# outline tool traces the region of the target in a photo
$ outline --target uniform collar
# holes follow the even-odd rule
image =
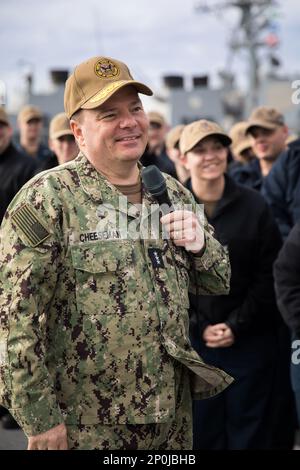
[[[74,161],[83,191],[95,202],[99,204],[110,204],[118,210],[127,214],[135,218],[140,216],[139,210],[135,210],[135,206],[127,200],[127,203],[120,206],[119,201],[120,196],[127,199],[124,195],[99,172],[95,168],[82,152],[80,152]],[[156,202],[155,201],[142,185],[142,200],[144,205],[148,206]],[[138,165],[140,172],[143,167],[139,161]],[[127,213],[130,207],[130,214]]]

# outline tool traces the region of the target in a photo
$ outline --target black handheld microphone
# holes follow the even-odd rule
[[[144,185],[151,195],[156,199],[160,206],[160,212],[164,215],[175,211],[169,198],[169,197],[165,180],[160,170],[154,165],[150,165],[142,170],[141,174]],[[185,249],[189,251],[194,249],[198,246],[197,242],[191,241],[193,242],[185,242]]]
[[[169,213],[174,211],[169,197],[165,180],[160,170],[154,165],[151,165],[142,169],[141,175],[143,183],[146,189],[151,195],[159,204],[159,214],[165,215]],[[153,267],[158,268],[164,267],[164,263],[162,255],[162,250],[157,248],[148,248],[148,253],[150,258],[152,262]],[[162,230],[160,223],[159,225],[160,227],[158,233],[163,238],[167,237],[167,242],[169,246],[169,236],[165,233],[159,231]]]
[[[154,165],[150,165],[150,166],[143,168],[141,174],[143,183],[145,187],[153,197],[159,203],[161,212],[165,214],[175,211],[169,198],[169,197],[165,180],[160,170]]]

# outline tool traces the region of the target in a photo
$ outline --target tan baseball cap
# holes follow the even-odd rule
[[[232,142],[231,138],[227,135],[217,123],[211,121],[203,120],[199,120],[185,126],[181,135],[180,140],[180,150],[182,154],[184,154],[191,150],[197,143],[201,141],[205,138],[209,136],[218,136],[221,140],[225,146],[229,146]]]
[[[9,126],[10,126],[10,124],[8,116],[4,108],[2,107],[0,107],[0,122],[5,124]]]
[[[285,124],[284,116],[276,109],[271,107],[261,106],[262,107],[255,108],[251,114],[248,120],[248,125],[245,131],[247,133],[251,132],[251,128],[256,127],[261,127],[267,129],[273,130],[280,126],[286,125]]]
[[[240,122],[236,123],[231,129],[229,134],[232,140],[232,144],[231,146],[233,153],[238,155],[242,152],[252,147],[253,143],[251,137],[245,133],[248,126],[248,122],[244,121]]]
[[[41,120],[43,116],[42,115],[41,111],[38,107],[31,105],[25,105],[20,111],[18,115],[18,120],[21,122],[26,122],[26,123],[33,119],[39,119]]]
[[[149,96],[153,94],[150,88],[143,84],[134,80],[127,66],[123,62],[107,57],[98,56],[89,59],[76,67],[74,71],[66,81],[64,97],[64,105],[66,113],[69,118],[80,109],[92,109],[101,105],[120,89],[125,86],[131,85],[135,87],[138,92]]]
[[[153,122],[158,124],[163,125],[166,123],[164,116],[160,113],[156,111],[151,111],[147,113],[148,118],[150,123]]]
[[[177,125],[169,131],[166,137],[166,147],[170,149],[175,148],[175,147],[179,142],[181,135],[185,126],[183,125]]]
[[[50,123],[49,130],[49,135],[50,139],[56,139],[65,135],[72,135],[73,137],[73,133],[70,127],[70,123],[69,119],[65,113],[64,112],[58,114],[53,117]]]

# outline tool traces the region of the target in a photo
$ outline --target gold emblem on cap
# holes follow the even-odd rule
[[[118,66],[113,62],[107,59],[103,58],[96,63],[94,69],[97,76],[101,78],[112,78],[116,77],[120,74],[120,70]]]

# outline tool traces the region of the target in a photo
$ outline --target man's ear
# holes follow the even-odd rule
[[[76,141],[79,147],[83,147],[85,142],[84,139],[84,137],[82,131],[81,124],[76,120],[71,119],[70,122],[70,126],[74,135]]]

